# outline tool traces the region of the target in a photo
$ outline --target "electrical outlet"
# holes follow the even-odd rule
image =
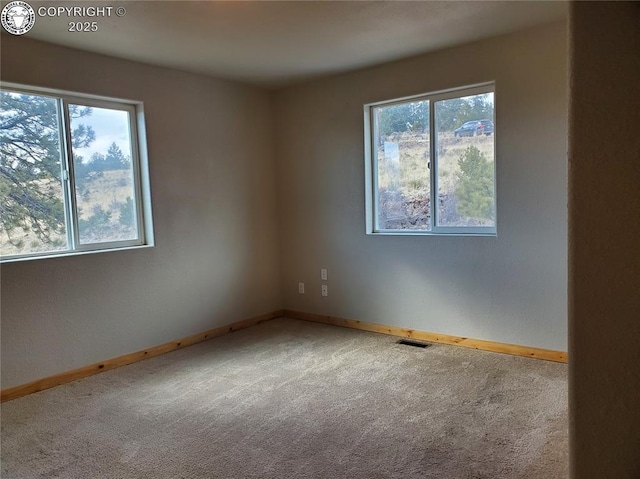
[[[298,284],[298,290],[299,294],[304,294],[305,292],[305,287],[304,283],[300,282]]]
[[[326,281],[328,280],[328,273],[326,268],[321,268],[321,280]]]
[[[328,295],[328,286],[326,285],[322,285],[321,290],[321,292],[323,297],[327,297]]]

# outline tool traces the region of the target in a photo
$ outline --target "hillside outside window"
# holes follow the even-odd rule
[[[2,261],[151,245],[151,219],[146,162],[141,152],[142,104],[15,87],[8,88],[3,84],[1,94],[0,127],[0,197],[2,202],[0,212],[0,240]]]
[[[365,123],[367,234],[460,234],[495,235],[497,231],[496,220],[494,84],[487,84],[478,86],[365,105]]]

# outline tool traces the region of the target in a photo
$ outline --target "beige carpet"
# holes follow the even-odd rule
[[[394,337],[281,318],[185,349],[2,404],[2,479],[66,478],[71,479],[129,478],[159,479],[226,478],[434,478],[442,479],[567,478],[567,365],[440,345],[420,349],[396,344]]]

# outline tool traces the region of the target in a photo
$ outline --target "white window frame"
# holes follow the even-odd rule
[[[62,187],[67,241],[68,249],[61,251],[27,253],[0,256],[0,263],[57,257],[149,247],[154,246],[150,184],[143,103],[139,101],[113,98],[24,85],[7,82],[0,82],[0,90],[29,95],[36,95],[56,99],[59,122]],[[135,208],[138,239],[84,244],[80,243],[75,188],[76,189],[68,104],[124,111],[129,112],[129,125],[131,144],[131,158],[133,178],[133,190],[135,197]]]
[[[433,235],[464,236],[497,236],[497,192],[495,99],[495,82],[488,82],[479,84],[378,102],[364,104],[365,162],[365,187],[366,235],[401,235],[412,236],[416,235],[425,236]],[[439,101],[481,94],[494,93],[494,116],[492,120],[494,124],[494,162],[494,209],[495,213],[494,226],[438,226],[438,175],[437,138],[435,120],[435,103]],[[404,103],[429,100],[429,120],[430,190],[430,230],[388,229],[379,228],[378,201],[378,164],[376,151],[377,139],[377,125],[375,124],[374,111],[375,107],[386,107]]]

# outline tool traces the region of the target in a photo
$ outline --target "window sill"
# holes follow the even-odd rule
[[[98,249],[79,251],[65,252],[45,253],[40,255],[22,256],[15,256],[3,258],[0,258],[0,264],[14,263],[37,260],[62,258],[64,257],[88,255],[92,254],[114,252],[132,250],[151,248],[154,247],[154,244],[145,244],[141,245],[127,246],[122,247]]]
[[[497,237],[497,232],[494,231],[490,232],[446,232],[418,231],[414,232],[414,231],[375,231],[365,233],[369,236],[416,236],[449,237]]]

